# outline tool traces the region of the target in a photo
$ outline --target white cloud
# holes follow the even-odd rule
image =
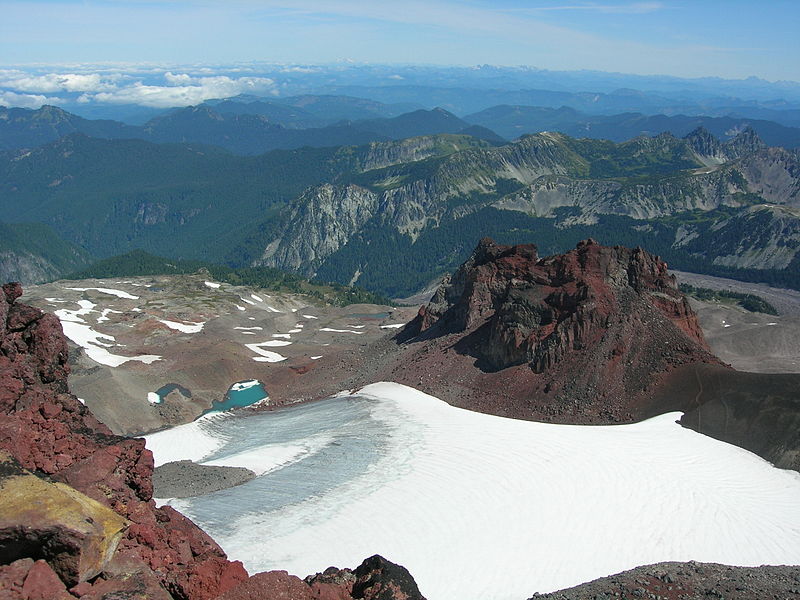
[[[192,77],[186,73],[178,74],[174,74],[168,71],[164,73],[164,78],[169,85],[181,86],[182,85],[188,85],[192,83]]]
[[[17,107],[37,109],[46,104],[60,104],[62,100],[56,97],[47,97],[43,95],[21,94],[10,91],[0,91],[0,106],[9,107]]]
[[[42,75],[35,75],[12,71],[5,71],[0,77],[0,87],[10,88],[20,92],[48,93],[61,91],[70,92],[96,92],[113,90],[116,86],[116,82],[121,76],[115,74],[109,75],[102,75],[98,73],[87,74],[67,73],[50,73]]]
[[[133,85],[111,91],[94,94],[93,99],[98,102],[121,104],[136,104],[159,108],[194,105],[213,98],[225,98],[244,93],[257,94],[271,94],[275,92],[275,84],[272,79],[260,77],[243,77],[235,79],[227,76],[199,77],[193,78],[187,75],[175,75],[168,73],[164,77],[169,82],[174,81],[173,85],[160,86],[156,85],[147,85],[137,82]]]

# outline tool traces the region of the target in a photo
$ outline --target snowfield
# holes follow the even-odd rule
[[[414,389],[391,383],[377,383],[350,395],[250,416],[226,415],[147,436],[157,463],[186,458],[233,466],[245,466],[265,475],[245,484],[202,497],[172,502],[213,536],[233,560],[242,560],[250,572],[281,568],[302,577],[332,566],[354,566],[375,552],[409,569],[428,600],[518,600],[653,562],[696,560],[738,565],[800,564],[800,473],[777,469],[749,452],[680,427],[677,413],[666,414],[638,424],[615,426],[569,426],[520,421],[461,410]]]

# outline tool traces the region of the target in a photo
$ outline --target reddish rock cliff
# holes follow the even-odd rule
[[[702,362],[720,364],[706,346],[699,322],[663,261],[639,248],[607,247],[588,239],[567,253],[539,259],[535,245],[501,246],[487,238],[480,241],[472,256],[442,286],[398,337],[418,354],[410,359],[422,382],[437,380],[434,374],[424,370],[424,361],[418,360],[420,352],[447,372],[461,371],[454,379],[473,389],[454,404],[515,417],[572,422],[613,422],[638,419],[679,406],[651,406],[652,390],[664,374],[682,364]],[[481,390],[498,390],[512,401],[493,406],[481,395]],[[463,356],[470,357],[477,369],[465,370]],[[472,395],[476,402],[462,400]]]

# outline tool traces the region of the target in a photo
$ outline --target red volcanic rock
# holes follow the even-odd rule
[[[406,569],[389,561],[378,555],[365,560],[355,571],[331,567],[322,572],[302,580],[283,571],[272,571],[257,574],[222,595],[219,600],[259,600],[263,599],[278,600],[425,600],[419,591],[413,578]]]
[[[27,575],[34,563],[33,559],[27,558],[17,560],[5,565],[0,565],[0,598],[11,600],[22,599],[22,589]]]
[[[304,581],[295,576],[289,574],[285,571],[269,571],[254,575],[244,582],[220,596],[219,600],[258,600],[267,598],[277,600],[313,600],[312,590]]]
[[[6,284],[0,293],[0,445],[26,469],[70,486],[108,507],[131,522],[118,547],[116,556],[143,566],[153,579],[175,598],[209,600],[248,577],[241,563],[228,561],[220,547],[188,519],[168,507],[156,508],[152,498],[153,455],[145,449],[144,440],[116,436],[93,416],[67,389],[67,346],[59,322],[54,316],[15,302],[22,292],[19,284]],[[111,577],[103,588],[109,591],[113,586]]]
[[[590,239],[564,254],[539,259],[535,245],[501,246],[486,237],[453,276],[444,281],[428,305],[422,307],[418,315],[397,337],[413,348],[410,371],[420,373],[415,385],[438,381],[432,367],[457,376],[449,379],[462,389],[454,402],[445,389],[442,396],[459,406],[508,416],[565,422],[615,422],[639,419],[663,411],[666,407],[651,407],[652,389],[664,374],[680,365],[699,362],[721,364],[708,350],[697,318],[664,262],[640,248],[605,247]],[[498,405],[489,404],[487,396],[500,390],[510,400]],[[465,369],[464,357],[472,357],[474,369]],[[445,381],[429,390],[438,396]]]
[[[68,593],[64,584],[50,567],[44,560],[38,560],[31,567],[27,574],[21,591],[22,595],[21,597],[27,600],[68,600],[73,597]]]

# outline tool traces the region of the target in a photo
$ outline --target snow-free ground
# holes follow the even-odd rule
[[[677,412],[632,425],[587,427],[519,421],[462,410],[405,386],[379,382],[350,395],[250,416],[220,415],[147,437],[158,464],[182,458],[232,466],[245,466],[263,474],[249,483],[201,497],[171,502],[194,519],[220,543],[232,560],[242,560],[250,572],[281,568],[303,577],[332,565],[353,567],[375,552],[408,568],[428,600],[460,600],[523,599],[536,592],[553,591],[650,562],[694,560],[739,565],[800,564],[800,473],[776,469],[753,454],[679,426]]]

